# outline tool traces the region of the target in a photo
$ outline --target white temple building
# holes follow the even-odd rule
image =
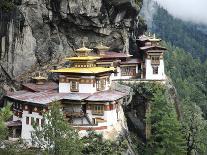
[[[48,105],[55,101],[59,101],[63,107],[62,109],[68,122],[74,127],[80,130],[86,130],[90,129],[95,130],[106,130],[117,123],[120,117],[120,113],[122,109],[122,105],[126,102],[129,94],[127,92],[115,90],[111,86],[114,80],[131,80],[135,79],[146,80],[165,80],[163,53],[166,49],[160,46],[158,42],[162,41],[153,37],[142,36],[136,41],[140,48],[137,51],[137,56],[134,56],[120,52],[109,51],[109,47],[105,46],[101,44],[93,49],[89,49],[85,47],[78,49],[73,57],[66,58],[66,61],[70,61],[70,67],[63,68],[52,70],[50,72],[59,75],[59,81],[52,81],[40,75],[33,78],[31,83],[22,84],[22,88],[20,91],[10,92],[4,97],[4,103],[12,105],[13,112],[14,114],[12,120],[7,123],[7,125],[11,131],[10,138],[14,139],[20,137],[25,140],[30,140],[33,129],[32,124],[35,123],[40,126],[43,126],[45,122],[42,115],[44,112],[48,111]]]

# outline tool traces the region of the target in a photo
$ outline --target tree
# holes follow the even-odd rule
[[[8,130],[5,123],[12,115],[12,112],[10,110],[10,106],[7,106],[3,108],[0,110],[0,141],[2,145],[3,143],[7,137],[8,135]]]
[[[15,7],[13,0],[3,0],[0,4],[0,10],[7,11],[5,12],[10,11]]]
[[[151,113],[147,114],[147,118],[148,122],[150,119],[151,123],[152,133],[151,137],[147,143],[147,152],[150,153],[162,155],[175,155],[173,154],[180,155],[185,154],[185,141],[184,136],[181,131],[181,125],[177,118],[176,112],[174,107],[172,103],[167,100],[168,97],[165,94],[165,89],[162,88],[157,90],[154,94],[150,104],[151,104]]]
[[[44,150],[49,154],[58,155],[64,154],[65,155],[77,154],[81,154],[82,149],[83,145],[81,140],[76,130],[69,125],[64,119],[64,116],[62,110],[61,112],[61,107],[60,103],[56,102],[54,102],[49,106],[49,110],[43,116],[43,117],[45,121],[44,125],[40,126],[35,126],[34,124],[34,132],[32,133],[32,137],[34,144],[35,144]]]
[[[188,99],[185,99],[182,104],[183,116],[182,127],[183,132],[185,135],[186,142],[187,148],[187,154],[190,155],[191,155],[194,150],[200,154],[205,154],[205,153],[207,150],[207,122],[202,116],[203,114],[201,110],[196,104],[192,102]]]
[[[126,152],[128,148],[127,142],[126,140],[122,141],[117,141],[103,140],[103,139],[102,135],[92,131],[89,131],[87,137],[83,137],[83,138],[85,145],[83,150],[83,154],[92,155],[98,154],[101,155],[120,155]]]

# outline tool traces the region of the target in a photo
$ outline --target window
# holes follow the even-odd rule
[[[35,124],[34,123],[34,119],[35,118],[31,117],[31,125]]]
[[[121,67],[121,75],[124,76],[136,76],[136,66],[123,66],[125,67]]]
[[[36,125],[39,126],[39,118],[36,118]]]
[[[155,64],[159,65],[160,63],[160,57],[158,56],[151,56],[151,64]]]
[[[97,115],[103,115],[104,113],[104,105],[92,105],[92,114]]]
[[[29,114],[32,114],[33,108],[34,107],[29,106],[28,111]]]
[[[45,125],[44,124],[44,119],[41,119],[41,126]]]
[[[29,124],[29,117],[26,117],[26,124]]]
[[[152,66],[153,70],[153,74],[158,74],[158,66]]]
[[[22,118],[22,112],[19,112],[19,117]]]
[[[100,91],[105,89],[106,83],[106,79],[101,79],[96,81],[97,90]]]
[[[76,81],[71,81],[70,86],[71,93],[72,92],[78,92],[79,90],[79,83]]]

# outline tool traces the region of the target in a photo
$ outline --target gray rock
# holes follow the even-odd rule
[[[113,49],[119,51],[128,52],[130,51],[129,46],[130,41],[129,39],[137,30],[137,26],[139,21],[137,17],[140,10],[140,7],[135,4],[134,0],[22,0],[22,2],[16,6],[17,7],[8,13],[0,11],[0,62],[5,63],[4,65],[8,73],[14,76],[18,76],[35,64],[43,65],[47,63],[52,63],[57,58],[61,56],[69,55],[73,54],[73,50],[81,46],[82,45],[83,40],[88,47],[93,47],[102,42]]]

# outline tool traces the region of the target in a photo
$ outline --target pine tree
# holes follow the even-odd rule
[[[60,103],[56,102],[53,102],[49,107],[48,111],[43,117],[45,121],[44,125],[41,126],[43,127],[35,126],[34,124],[34,132],[32,133],[32,137],[34,144],[35,144],[44,150],[49,154],[54,155],[62,155],[81,154],[82,149],[83,145],[81,139],[80,139],[78,134],[75,129],[70,126],[64,119],[64,116],[62,110],[61,112],[61,107]]]
[[[185,141],[184,136],[181,131],[181,125],[177,118],[176,112],[174,107],[172,103],[167,100],[167,96],[165,94],[165,90],[163,89],[158,89],[154,94],[151,103],[151,113],[147,116],[147,120],[150,120],[151,122],[152,133],[151,137],[148,142],[146,151],[147,150],[149,154],[149,150],[152,154],[165,155],[180,155],[185,154],[186,147],[185,146]]]

